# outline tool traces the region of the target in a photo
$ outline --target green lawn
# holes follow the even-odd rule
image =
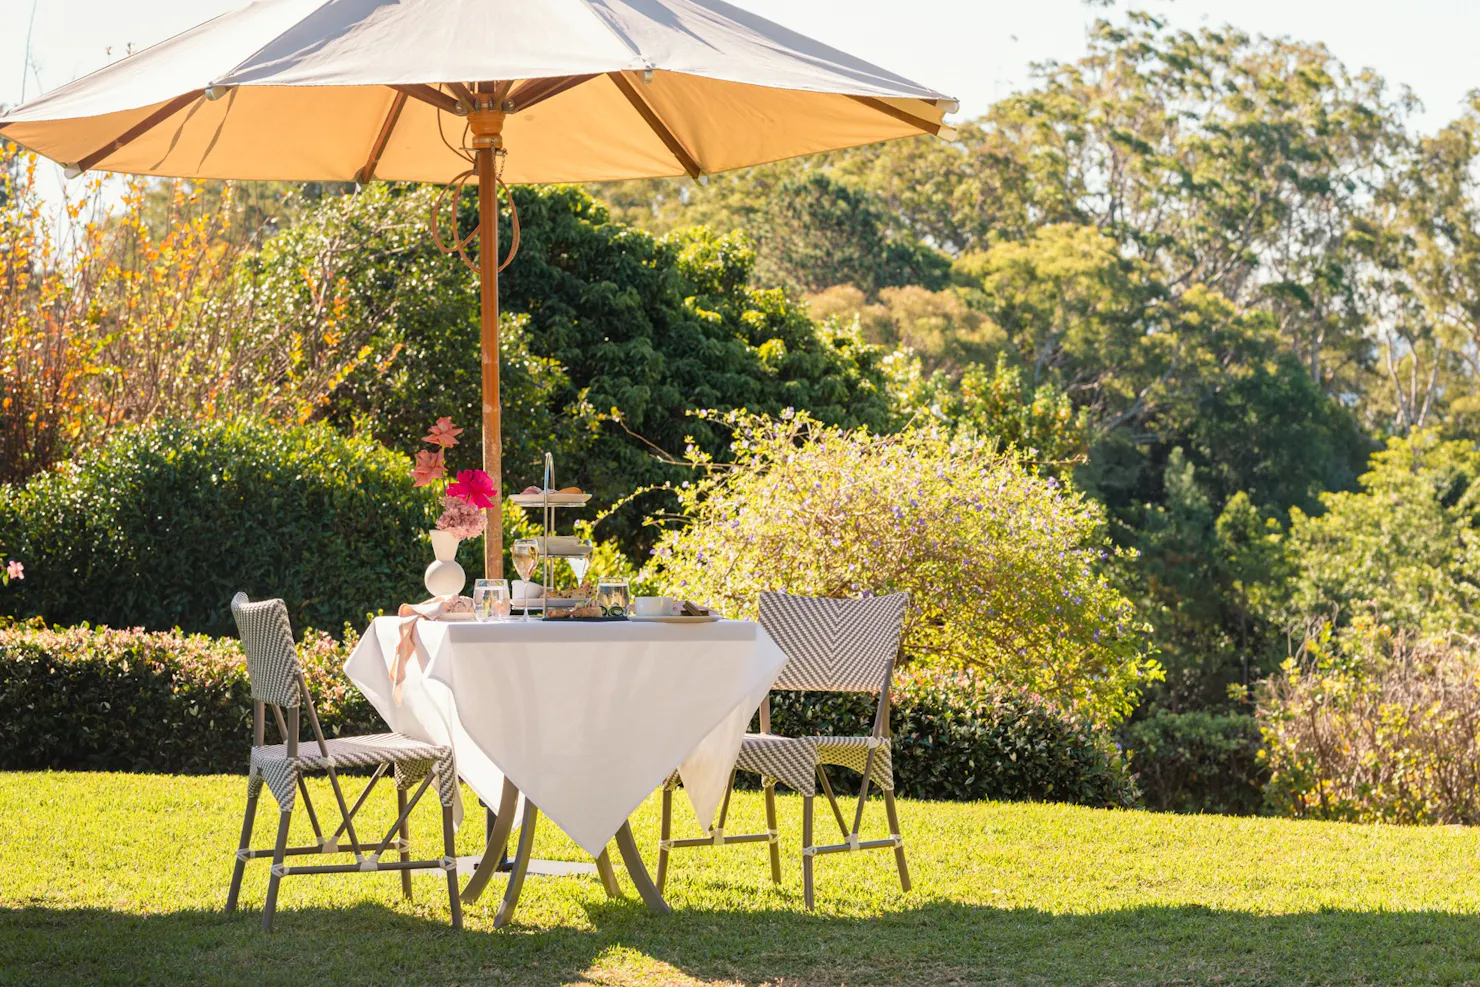
[[[762,847],[690,851],[678,858],[668,889],[673,915],[651,917],[634,896],[610,902],[594,878],[530,878],[514,928],[495,932],[490,923],[503,878],[468,915],[468,931],[451,933],[441,878],[419,875],[413,904],[401,901],[395,875],[286,878],[275,934],[257,929],[268,865],[249,866],[242,914],[221,915],[245,786],[243,778],[80,774],[0,774],[0,983],[589,984],[1057,984],[1480,983],[1480,834],[1456,828],[1415,829],[1100,811],[1045,805],[904,803],[901,813],[917,890],[900,893],[887,851],[820,859],[818,913],[808,916],[801,907],[799,861],[789,856],[784,886],[771,887]],[[574,846],[549,827],[541,834],[540,856],[581,859]],[[783,846],[795,851],[801,803],[782,798]],[[634,822],[651,863],[656,841],[655,798]],[[761,820],[759,797],[742,793],[732,830]],[[438,831],[431,805],[415,821],[413,837]],[[461,852],[474,852],[480,826],[464,826]],[[388,825],[388,799],[381,798],[374,819]]]

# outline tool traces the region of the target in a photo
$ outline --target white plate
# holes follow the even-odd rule
[[[628,616],[629,621],[644,622],[683,623],[699,623],[716,622],[723,619],[720,615],[712,614],[710,615],[683,615],[661,616]]]
[[[509,502],[522,507],[542,507],[548,504],[554,506],[581,506],[587,503],[592,495],[588,494],[568,494],[551,493],[547,494],[518,494],[512,495],[507,498]]]

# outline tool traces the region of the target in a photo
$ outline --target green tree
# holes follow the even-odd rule
[[[1322,495],[1321,514],[1292,511],[1288,552],[1294,571],[1285,615],[1293,624],[1309,618],[1330,620],[1339,628],[1362,616],[1396,631],[1439,635],[1452,631],[1473,634],[1480,626],[1480,482],[1480,452],[1472,441],[1445,440],[1436,430],[1429,429],[1390,439],[1360,478],[1360,490]]]
[[[729,438],[688,415],[695,409],[809,410],[827,422],[884,428],[891,414],[879,354],[846,329],[819,330],[799,303],[778,290],[757,290],[748,284],[755,259],[743,236],[718,236],[702,229],[662,238],[611,221],[606,209],[574,187],[529,187],[514,190],[523,227],[520,253],[501,278],[501,305],[513,318],[504,342],[504,484],[515,490],[539,479],[541,451],[558,453],[561,484],[578,484],[609,505],[639,487],[662,483],[678,475],[652,449],[680,452],[690,443],[722,453]],[[410,449],[433,418],[447,414],[467,428],[463,442],[479,440],[478,297],[475,279],[459,260],[441,255],[424,232],[434,190],[374,188],[325,203],[297,226],[270,241],[255,270],[269,311],[364,340],[364,356],[346,376],[327,407],[328,417],[347,428],[360,423],[395,448]],[[630,552],[642,547],[641,510],[659,505],[648,500],[604,523],[601,536],[619,536]],[[300,258],[323,255],[312,244],[325,239],[361,245],[305,277]],[[469,201],[461,218],[465,230],[474,220]]]
[[[934,291],[945,286],[950,262],[942,255],[920,244],[889,236],[883,211],[867,193],[837,182],[821,171],[811,171],[778,184],[751,229],[758,245],[757,276],[762,284],[783,286],[799,291],[817,291],[841,284],[854,284],[872,298],[883,288],[904,285],[921,285]]]

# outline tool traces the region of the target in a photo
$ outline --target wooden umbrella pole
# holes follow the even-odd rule
[[[479,180],[479,269],[481,293],[481,366],[483,467],[496,487],[492,507],[486,511],[484,570],[486,578],[503,578],[502,512],[503,486],[501,467],[501,404],[499,370],[498,210],[497,201],[496,148],[500,147],[504,114],[490,98],[469,114]]]

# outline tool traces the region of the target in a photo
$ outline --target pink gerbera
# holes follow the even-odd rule
[[[479,508],[492,508],[493,498],[497,493],[494,483],[486,472],[477,469],[457,472],[456,481],[447,488],[447,495],[461,499]]]
[[[459,444],[456,436],[464,430],[455,426],[449,417],[440,417],[422,441],[445,448]]]
[[[24,565],[18,560],[10,560],[6,569],[8,578],[12,580],[19,580],[24,579]]]
[[[425,486],[447,474],[442,449],[434,451],[419,451],[416,456],[416,463],[412,471],[415,487]]]

